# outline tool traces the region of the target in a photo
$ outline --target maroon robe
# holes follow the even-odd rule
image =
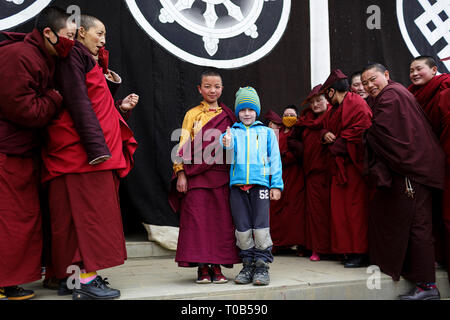
[[[270,232],[274,248],[276,247],[299,245],[303,246],[306,244],[305,229],[305,194],[304,175],[301,163],[301,154],[290,149],[288,145],[288,138],[298,129],[294,127],[286,134],[284,125],[279,132],[279,145],[282,164],[282,179],[284,183],[284,189],[279,200],[270,202]]]
[[[370,99],[370,104],[373,111],[373,124],[366,134],[367,145],[366,164],[371,184],[376,187],[370,206],[369,235],[370,260],[395,280],[399,280],[400,274],[412,282],[435,281],[434,258],[431,225],[431,188],[444,188],[444,155],[437,139],[431,128],[423,111],[412,94],[400,84],[390,81],[388,85],[383,89],[375,99]],[[405,192],[408,181],[407,177],[414,191],[414,197],[409,197]]]
[[[445,243],[450,243],[450,229],[445,225],[450,225],[450,74],[444,74],[433,77],[425,86],[418,86],[412,85],[408,88],[414,95],[428,117],[433,130],[440,141],[440,143],[446,155],[445,186],[443,194],[438,191],[434,191],[433,198],[433,233],[435,238],[436,256],[436,260],[447,266],[447,270],[450,275],[450,246]]]
[[[332,132],[337,138],[333,144],[328,146],[328,167],[331,174],[330,200],[332,204],[331,209],[331,249],[333,253],[343,254],[354,253],[362,254],[367,252],[368,248],[367,234],[368,204],[368,195],[366,186],[362,176],[364,150],[362,146],[362,135],[364,130],[370,127],[372,114],[368,105],[359,95],[348,92],[340,106],[330,108],[324,116],[322,133],[328,131]]]
[[[60,107],[63,98],[54,91],[53,78],[55,59],[49,55],[45,47],[44,39],[37,30],[27,34],[8,34],[9,40],[0,43],[0,189],[0,287],[18,285],[41,279],[42,228],[39,198],[39,166],[35,158],[38,156],[40,144],[40,129],[47,124]]]
[[[297,125],[304,128],[302,132],[302,139],[304,148],[303,153],[303,169],[305,174],[306,194],[306,209],[305,213],[306,219],[306,245],[308,249],[318,253],[331,253],[331,225],[330,187],[331,177],[327,169],[327,151],[321,140],[321,133],[323,116],[316,118],[315,114],[308,107],[300,118]]]
[[[229,167],[223,157],[223,164],[212,163],[204,161],[200,164],[188,164],[188,161],[195,159],[195,151],[203,153],[207,150],[213,150],[210,155],[214,156],[216,151],[223,151],[217,139],[221,136],[219,135],[213,139],[196,139],[191,143],[190,139],[185,143],[179,154],[183,159],[183,164],[188,183],[188,190],[186,194],[179,193],[176,189],[176,176],[173,177],[169,194],[169,203],[174,211],[180,213],[179,234],[175,260],[180,267],[193,267],[201,263],[219,264],[229,267],[240,262],[234,231],[235,231],[229,201]],[[196,137],[203,136],[210,129],[215,129],[223,133],[227,128],[232,126],[236,119],[232,111],[224,105],[220,104],[223,110],[220,114],[213,118],[197,133]]]

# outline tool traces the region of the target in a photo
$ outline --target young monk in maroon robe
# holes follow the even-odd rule
[[[304,247],[306,245],[305,232],[305,203],[304,174],[301,164],[302,146],[300,142],[296,144],[292,143],[288,144],[288,140],[297,129],[294,125],[296,124],[298,119],[297,109],[294,105],[285,107],[283,114],[282,121],[282,125],[279,131],[279,138],[278,142],[280,151],[282,166],[282,179],[285,185],[279,201],[270,201],[270,229],[273,245],[272,251],[276,253],[279,249],[292,247],[296,244],[299,255],[303,255]]]
[[[446,155],[445,186],[444,193],[433,192],[433,233],[435,237],[436,260],[446,266],[450,275],[450,97],[450,74],[445,74],[437,75],[437,65],[435,60],[429,56],[419,56],[412,61],[410,67],[410,77],[412,84],[408,89],[416,98],[430,121],[433,130],[440,141],[440,143]]]
[[[346,76],[338,69],[333,71],[321,89],[332,107],[324,116],[322,141],[328,146],[328,165],[331,175],[331,248],[334,253],[347,255],[350,259],[343,265],[348,268],[362,267],[366,265],[366,255],[368,251],[367,231],[368,207],[368,195],[366,185],[362,176],[364,151],[362,145],[362,135],[365,129],[370,128],[372,112],[363,98],[357,94],[348,91],[349,85]]]
[[[322,120],[329,106],[324,95],[319,93],[322,84],[314,87],[303,103],[308,105],[303,111],[296,126],[302,129],[301,140],[303,144],[303,151],[302,164],[305,176],[305,201],[306,205],[305,212],[305,221],[306,247],[312,251],[311,261],[320,261],[320,254],[329,254],[331,251],[330,222],[331,224],[330,199],[330,183],[331,177],[328,171],[327,162],[327,150],[321,140]]]
[[[230,209],[229,196],[230,192],[229,185],[230,178],[228,165],[218,139],[222,133],[236,121],[234,113],[222,103],[218,102],[223,88],[221,76],[215,70],[208,70],[202,73],[198,89],[203,98],[200,105],[189,110],[184,117],[178,152],[178,157],[174,161],[174,177],[169,195],[169,202],[174,211],[180,213],[179,234],[175,260],[180,267],[198,267],[196,282],[201,284],[206,283],[227,283],[227,278],[222,274],[220,265],[230,268],[235,264],[240,262],[235,237],[235,230]]]
[[[137,146],[133,134],[116,108],[101,67],[97,63],[93,57],[105,43],[105,28],[102,22],[95,18],[91,19],[82,16],[77,41],[66,59],[61,60],[58,65],[56,78],[64,99],[65,110],[47,126],[46,143],[42,155],[45,168],[42,179],[48,186],[52,239],[52,269],[56,277],[63,279],[70,275],[69,266],[77,265],[81,268],[80,285],[73,290],[73,299],[108,299],[120,297],[120,291],[109,287],[107,282],[95,271],[123,264],[126,257],[126,250],[118,194],[119,178],[126,176],[133,166],[133,154]],[[104,139],[112,157],[107,161],[95,165],[89,162],[88,155],[68,110],[91,110],[96,119],[86,117],[82,120],[86,122],[92,121],[91,126],[99,124],[103,132],[100,138]],[[131,109],[135,106],[130,103],[121,105],[122,109]]]
[[[282,125],[282,118],[276,113],[272,110],[270,110],[264,115],[264,119],[268,122],[267,125],[268,127],[273,129],[275,131],[276,135],[280,129]]]
[[[400,299],[408,300],[439,299],[439,293],[435,283],[435,269],[434,250],[432,240],[432,225],[431,188],[444,189],[444,154],[434,133],[422,109],[412,94],[403,86],[390,80],[389,73],[382,64],[371,64],[362,72],[362,82],[371,99],[370,104],[373,111],[373,126],[366,131],[367,148],[366,159],[367,170],[371,184],[375,187],[373,196],[370,203],[369,236],[370,259],[372,263],[378,265],[382,271],[398,281],[401,276],[418,284],[409,294],[400,296]]]
[[[40,141],[40,129],[46,125],[60,108],[63,98],[55,89],[53,78],[57,58],[66,56],[65,44],[69,49],[74,42],[63,37],[72,28],[75,33],[75,27],[67,23],[69,15],[57,7],[48,7],[42,11],[36,20],[36,27],[30,34],[5,33],[9,40],[0,43],[0,123],[0,230],[1,237],[0,246],[0,298],[23,300],[34,296],[33,291],[21,289],[18,285],[35,281],[41,278],[42,229],[39,195],[39,165],[36,159],[39,155]]]

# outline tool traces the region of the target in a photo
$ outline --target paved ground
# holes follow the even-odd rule
[[[121,300],[136,299],[140,300],[149,299],[153,300],[168,299],[186,299],[190,300],[205,299],[238,300],[236,299],[284,300],[395,300],[397,296],[410,290],[412,284],[404,280],[395,283],[387,275],[377,272],[374,268],[345,269],[338,261],[327,261],[313,262],[308,259],[295,256],[284,255],[276,257],[270,269],[271,281],[270,285],[265,287],[258,287],[251,285],[237,285],[232,281],[242,266],[236,266],[232,269],[223,269],[224,273],[230,280],[227,284],[195,284],[196,268],[178,268],[172,257],[133,258],[121,266],[101,271],[102,277],[107,277],[113,288],[121,289]],[[23,286],[36,291],[36,300],[70,300],[71,296],[61,297],[57,296],[55,291],[44,289],[41,281]],[[438,269],[436,274],[439,289],[443,298],[450,298],[450,290],[446,271]]]

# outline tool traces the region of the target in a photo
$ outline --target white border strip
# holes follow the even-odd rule
[[[407,30],[404,18],[403,7],[403,0],[397,0],[396,4],[397,6],[396,10],[397,12],[397,18],[399,25],[400,30],[404,40],[410,52],[413,56],[414,57],[416,57],[420,55],[409,36],[408,30]]]
[[[329,28],[329,15],[328,0],[310,0],[310,38],[311,42],[310,46],[311,62],[311,88],[325,81],[329,75],[331,71],[330,43]]]
[[[19,25],[27,21],[35,16],[41,12],[52,0],[41,0],[35,2],[25,9],[16,14],[0,20],[0,30],[5,30]]]
[[[167,50],[181,59],[197,65],[214,67],[228,69],[238,68],[257,61],[265,56],[274,48],[281,38],[287,26],[291,8],[291,0],[283,0],[284,3],[280,21],[275,32],[266,44],[256,51],[249,55],[240,58],[229,60],[213,60],[195,56],[181,49],[174,45],[158,33],[149,23],[143,15],[137,5],[135,0],[125,0],[128,6],[130,11],[140,26],[149,34],[152,39],[156,41]]]

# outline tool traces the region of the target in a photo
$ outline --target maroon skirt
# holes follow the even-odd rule
[[[35,281],[41,279],[42,230],[41,215],[38,188],[39,184],[38,169],[33,160],[29,158],[10,156],[0,153],[0,278],[0,287],[18,285]]]
[[[52,248],[51,252],[52,270],[57,278],[64,278],[68,276],[67,267],[74,264],[81,265],[87,272],[91,272],[123,264],[127,257],[118,193],[119,179],[114,171],[101,171],[92,173],[74,174],[67,174],[51,180],[49,184],[49,207],[51,219],[51,226]]]
[[[190,189],[183,198],[181,202],[180,213],[179,236],[175,260],[180,267],[192,267],[202,263],[220,264],[227,267],[240,262],[235,236],[235,230],[230,209],[229,198],[230,189],[228,184],[221,187],[208,189],[204,188],[200,188]]]

